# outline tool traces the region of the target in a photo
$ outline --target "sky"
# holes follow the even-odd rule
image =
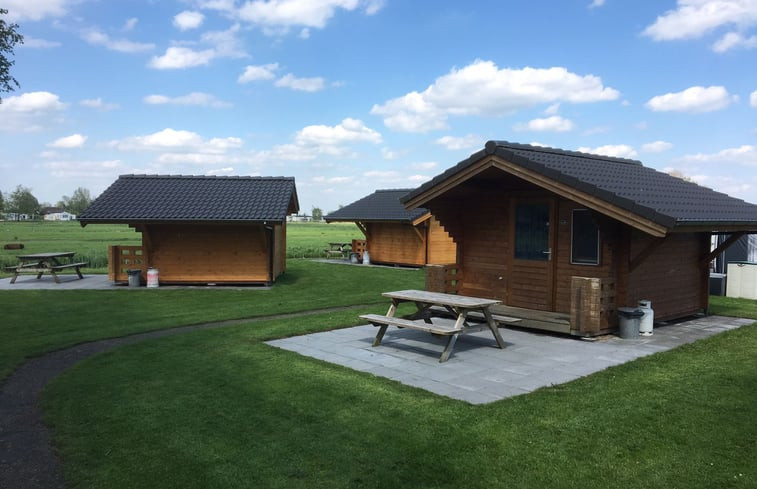
[[[302,214],[316,208],[328,213],[380,189],[414,188],[483,148],[487,140],[501,140],[629,158],[757,204],[757,0],[466,0],[2,0],[6,21],[17,23],[26,42],[16,47],[12,74],[22,86],[11,93],[0,93],[0,189],[6,196],[19,185],[30,189],[40,203],[55,204],[81,186],[95,198],[122,174],[294,176]]]

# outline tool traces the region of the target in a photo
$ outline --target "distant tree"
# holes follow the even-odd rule
[[[10,194],[7,205],[7,212],[16,213],[16,220],[18,220],[20,214],[26,214],[32,216],[38,215],[40,210],[40,205],[38,201],[31,192],[31,190],[20,185]]]
[[[74,215],[78,215],[91,204],[92,200],[89,190],[81,187],[76,189],[71,197],[64,196],[57,206],[63,207],[66,211]]]
[[[313,221],[321,221],[323,217],[323,214],[321,209],[317,207],[313,207],[312,209],[311,216]]]
[[[20,87],[18,81],[10,75],[10,68],[15,64],[14,60],[10,59],[14,52],[14,46],[17,44],[23,44],[23,36],[17,32],[18,25],[14,23],[7,23],[4,19],[0,18],[0,92],[10,92]],[[0,16],[6,15],[9,10],[0,8]],[[0,98],[1,103],[3,98]]]
[[[4,210],[5,204],[2,192],[0,192],[0,212],[1,214]]]

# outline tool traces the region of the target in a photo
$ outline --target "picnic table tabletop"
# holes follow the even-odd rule
[[[21,260],[41,260],[55,258],[60,258],[73,257],[76,252],[45,252],[43,253],[28,254],[22,255],[17,255],[17,258]]]

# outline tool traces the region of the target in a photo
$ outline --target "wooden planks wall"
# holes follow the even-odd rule
[[[703,282],[707,265],[701,261],[709,250],[709,236],[704,233],[682,233],[669,235],[661,245],[636,268],[632,270],[628,278],[626,302],[630,305],[636,305],[640,299],[651,299],[656,321],[675,318],[696,313],[706,308],[707,297],[703,295]],[[631,259],[645,250],[654,238],[637,231],[631,231]]]
[[[392,222],[373,222],[365,224],[368,232],[367,247],[371,262],[415,266],[422,266],[426,264],[425,244],[412,225]]]
[[[195,282],[232,283],[250,282],[259,283],[266,283],[273,280],[270,273],[269,234],[262,225],[188,225],[163,224],[145,226],[142,234],[150,237],[147,244],[149,266],[159,269],[160,282],[189,283]]]
[[[426,264],[445,264],[456,263],[457,246],[454,241],[433,215],[428,222],[427,255]]]

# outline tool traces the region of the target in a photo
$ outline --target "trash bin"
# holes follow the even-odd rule
[[[370,259],[370,255],[368,251],[366,249],[363,253],[363,264],[365,265],[369,265],[371,264]]]
[[[128,277],[128,287],[140,287],[141,273],[141,269],[127,269]]]
[[[653,333],[654,316],[654,312],[651,306],[651,301],[646,299],[638,301],[638,307],[644,314],[640,321],[640,334],[643,336],[651,336]]]
[[[636,308],[626,307],[618,308],[619,320],[619,336],[624,339],[636,339],[639,337],[640,329],[640,320],[644,313],[644,312]]]
[[[349,256],[350,260],[351,263],[355,264],[359,263],[359,253],[355,252],[351,252]]]
[[[147,272],[147,288],[157,288],[159,285],[159,271],[153,268],[149,268]]]

